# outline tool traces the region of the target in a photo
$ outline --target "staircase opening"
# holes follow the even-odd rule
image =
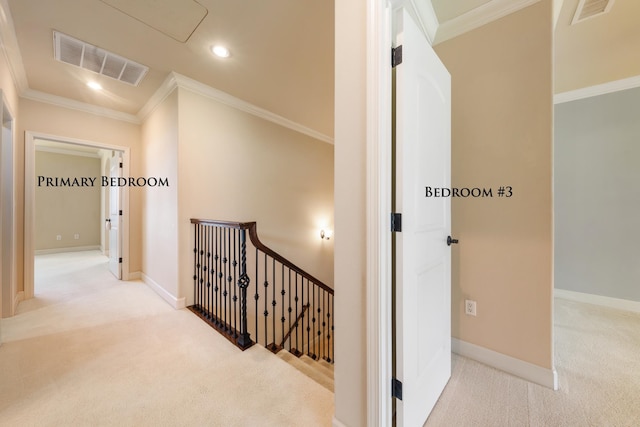
[[[334,330],[334,292],[332,288],[266,246],[258,239],[256,222],[237,222],[191,219],[194,229],[194,284],[193,305],[187,307],[243,351],[255,344],[261,345],[276,354],[284,351],[292,357],[319,362],[332,369],[334,358],[333,334]]]

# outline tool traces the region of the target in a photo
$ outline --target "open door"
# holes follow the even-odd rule
[[[450,88],[450,75],[408,13],[402,9],[396,15],[397,31],[396,46],[402,46],[400,64],[395,67],[396,119],[395,210],[402,215],[401,231],[395,234],[395,275],[396,283],[395,306],[395,377],[402,383],[402,397],[396,401],[396,420],[398,426],[423,426],[451,375],[451,254],[447,239],[450,233],[450,198],[427,197],[426,187],[450,188],[451,103]]]
[[[122,223],[120,190],[118,185],[109,185],[109,216],[107,219],[107,224],[109,243],[109,269],[118,279],[122,279],[122,261],[121,240],[120,235]],[[111,181],[115,180],[117,183],[117,178],[122,177],[122,158],[120,152],[115,152],[110,159],[110,175]]]

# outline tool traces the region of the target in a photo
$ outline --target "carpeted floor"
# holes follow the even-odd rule
[[[510,426],[553,427],[580,427],[584,426],[603,427],[640,427],[640,314],[621,311],[555,298],[555,358],[559,381],[559,391],[554,391],[522,380],[468,359],[454,355],[452,377],[425,426],[487,427]]]
[[[174,310],[141,282],[118,282],[108,273],[105,258],[91,252],[37,256],[36,299],[20,303],[17,316],[2,321],[3,344],[0,348],[0,426],[330,426],[333,413],[333,394],[258,345],[242,353],[187,310]],[[504,426],[565,427],[589,426],[640,427],[640,315],[558,299],[555,303],[556,366],[561,390],[554,392],[459,356],[453,355],[453,376],[425,426],[432,427],[500,427]]]
[[[3,320],[3,343],[0,350],[0,426],[330,426],[333,413],[333,394],[285,362],[257,345],[243,353],[187,310],[173,310],[142,282],[118,282],[107,271],[106,259],[95,252],[37,256],[36,299],[21,303],[16,317]]]

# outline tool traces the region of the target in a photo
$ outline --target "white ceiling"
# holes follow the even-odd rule
[[[168,35],[157,29],[159,13],[147,15],[150,26],[99,0],[8,0],[28,83],[30,89],[133,114],[138,112],[172,70],[233,95],[243,100],[327,135],[333,135],[333,39],[334,29],[333,2],[329,0],[280,0],[256,1],[200,0],[196,2],[208,12],[184,44],[174,38],[184,37],[184,33]],[[52,34],[54,29],[150,67],[150,71],[137,88],[54,60]],[[231,49],[232,57],[222,60],[211,55],[209,49],[214,43],[224,43]],[[88,90],[85,83],[91,79],[99,80],[105,90],[101,94]],[[179,8],[173,11],[172,21],[189,20],[189,10],[181,13]],[[150,0],[129,0],[144,4]]]
[[[333,135],[334,9],[332,0],[272,0],[266,1],[208,0],[32,0],[1,0],[9,5],[29,89],[130,114],[136,115],[172,71],[201,82],[327,136],[329,141]],[[640,74],[640,24],[640,0],[617,0],[609,14],[572,26],[570,22],[579,0],[552,0],[560,6],[556,31],[556,93]],[[137,88],[54,60],[52,33],[54,29],[147,66],[151,69]],[[504,16],[504,10],[514,11],[514,5],[528,6],[535,0],[432,0],[433,11],[439,36],[452,37],[479,25]],[[232,53],[229,59],[219,59],[210,54],[210,46],[219,43],[227,45]],[[88,80],[98,80],[105,89],[101,92],[90,91],[86,86]]]

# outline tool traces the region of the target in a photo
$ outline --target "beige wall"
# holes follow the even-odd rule
[[[21,98],[19,102],[16,153],[16,200],[17,208],[16,223],[18,230],[23,230],[24,224],[24,131],[29,131],[84,140],[130,148],[130,176],[141,176],[140,159],[140,129],[139,125],[65,108]],[[129,251],[130,257],[129,266],[130,272],[141,271],[141,189],[132,187],[129,194],[130,230]],[[17,245],[18,287],[22,290],[23,274],[23,258],[24,238],[23,234],[19,232]]]
[[[452,232],[461,242],[453,253],[452,290],[452,335],[460,339],[546,368],[552,367],[552,136],[552,19],[551,0],[543,1],[478,29],[436,46],[436,51],[452,74],[452,182],[455,187],[493,187],[494,199],[452,199]],[[477,317],[465,316],[463,306],[465,297],[477,301]],[[495,197],[497,186],[513,186],[513,196],[508,199]]]
[[[170,187],[144,188],[142,200],[142,249],[142,272],[172,295],[178,297],[178,169],[178,91],[174,92],[164,100],[142,124],[142,169],[145,176],[156,176],[168,178]]]
[[[366,66],[366,1],[335,1],[336,32],[335,61],[336,66],[335,85],[335,215],[336,229],[335,252],[335,282],[336,292],[335,315],[336,328],[335,337],[335,418],[346,426],[355,427],[366,425],[366,326],[365,321],[366,227],[365,197],[367,188],[366,181]]]
[[[227,106],[182,88],[179,92],[179,201],[178,205],[181,295],[189,297],[193,294],[191,278],[193,274],[192,242],[193,234],[189,218],[199,218],[236,221],[257,221],[258,233],[262,242],[329,285],[333,286],[333,240],[320,240],[319,231],[323,225],[333,229],[333,146]],[[335,239],[342,238],[337,233]]]
[[[69,248],[74,247],[99,246],[101,225],[100,217],[101,197],[101,188],[100,181],[101,171],[100,158],[56,153],[44,151],[36,151],[35,162],[36,183],[35,194],[35,249],[39,250]],[[46,177],[55,178],[75,178],[90,177],[95,179],[94,185],[81,187],[47,186]],[[38,186],[39,176],[45,177],[44,181]],[[57,240],[57,235],[61,235],[61,240]],[[76,233],[79,237],[75,240]]]

